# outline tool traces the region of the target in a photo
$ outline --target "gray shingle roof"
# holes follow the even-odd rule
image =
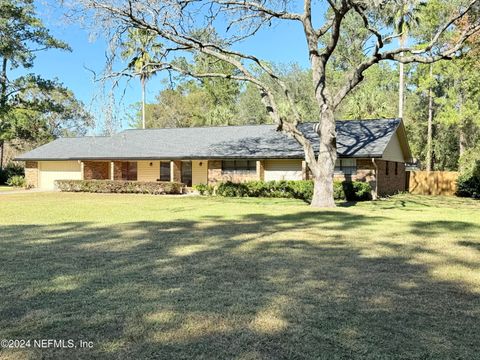
[[[77,160],[100,159],[202,159],[225,158],[304,158],[302,148],[294,139],[281,132],[277,132],[274,125],[249,125],[245,126],[234,126],[132,130],[126,130],[110,137],[95,137],[61,138],[39,147],[18,157],[17,160]],[[343,157],[381,157],[390,139],[402,122],[398,119],[336,121],[338,156]],[[303,133],[317,145],[318,136],[313,130],[313,123],[304,123],[299,126]]]

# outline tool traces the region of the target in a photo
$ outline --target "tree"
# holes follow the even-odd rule
[[[35,14],[33,0],[2,0],[0,4],[0,57],[1,61],[0,78],[0,169],[3,165],[3,145],[5,140],[14,133],[12,129],[12,113],[21,105],[24,109],[27,104],[39,105],[41,100],[32,98],[33,89],[45,91],[54,87],[53,83],[31,74],[13,79],[9,77],[8,71],[20,67],[27,69],[32,67],[37,52],[52,49],[70,50],[69,46],[65,43],[52,37],[49,32]]]
[[[419,11],[420,7],[425,5],[421,0],[395,0],[393,3],[392,16],[388,20],[389,24],[395,27],[396,32],[399,34],[399,47],[402,48],[407,44],[408,38],[408,33],[414,25],[418,25],[419,20],[417,14]],[[398,91],[399,100],[398,107],[398,117],[403,119],[404,115],[405,85],[405,71],[403,62],[399,62],[399,82]]]
[[[479,135],[478,128],[480,125],[479,113],[480,115],[480,89],[478,85],[480,82],[480,63],[476,57],[466,57],[452,62],[440,64],[441,68],[439,72],[438,81],[444,90],[444,94],[436,100],[438,108],[437,118],[440,123],[457,125],[458,131],[458,141],[459,155],[462,156],[467,149],[473,147]]]
[[[345,99],[339,107],[337,111],[338,117],[345,119],[385,118],[391,118],[395,117],[397,110],[397,104],[391,100],[397,95],[398,86],[395,84],[398,77],[398,72],[389,64],[382,63],[376,66],[372,66],[369,70],[365,72],[365,80],[353,91]]]
[[[404,63],[430,63],[457,56],[468,38],[480,30],[480,22],[475,12],[478,8],[478,0],[464,1],[454,13],[444,17],[439,21],[436,33],[429,42],[414,38],[408,46],[396,47],[390,45],[392,40],[401,36],[395,27],[389,26],[386,18],[384,2],[377,2],[358,0],[330,0],[314,3],[310,0],[304,0],[302,9],[297,9],[294,1],[194,0],[188,1],[165,0],[144,0],[121,2],[110,0],[81,0],[86,9],[95,11],[95,20],[111,28],[115,25],[119,35],[126,26],[152,31],[167,44],[169,57],[155,65],[155,71],[174,71],[197,78],[221,78],[251,83],[260,91],[265,107],[278,129],[289,134],[303,147],[306,162],[314,180],[313,207],[333,207],[333,176],[337,155],[335,121],[334,115],[344,98],[361,83],[368,69],[382,61],[394,61]],[[195,35],[196,29],[214,27],[219,34],[226,34],[222,43],[229,45],[255,35],[261,27],[265,28],[275,21],[295,22],[302,27],[307,45],[312,75],[313,90],[318,111],[318,122],[314,129],[319,135],[318,153],[312,143],[298,128],[303,119],[287,85],[271,66],[252,54],[233,50],[229,47],[206,41]],[[366,34],[368,40],[362,44],[361,55],[352,62],[347,73],[340,82],[332,83],[328,66],[330,61],[335,55],[339,41],[342,37],[344,20],[348,16],[354,16],[362,25],[357,30]],[[171,60],[175,53],[186,51],[205,54],[235,67],[237,73],[213,72],[196,72]],[[278,106],[279,100],[271,87],[258,75],[258,70],[283,90],[282,97],[288,105],[288,116],[283,116]],[[459,30],[457,21],[471,15],[472,21],[468,27]],[[446,42],[446,36],[454,31],[458,34],[455,43]],[[327,13],[325,20],[315,15]],[[254,64],[257,72],[251,71]],[[228,35],[234,28],[234,35]],[[317,6],[323,6],[324,11]]]
[[[142,128],[145,129],[145,105],[146,83],[153,73],[148,68],[148,64],[156,62],[162,48],[161,44],[156,42],[156,36],[146,29],[136,29],[132,28],[127,30],[127,36],[125,40],[121,42],[121,58],[130,60],[127,67],[134,75],[140,77],[142,95],[141,99],[142,109]]]

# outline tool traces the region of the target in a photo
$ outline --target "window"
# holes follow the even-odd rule
[[[356,174],[356,160],[354,159],[337,159],[335,166],[335,173],[338,174],[348,175],[352,175]]]
[[[385,175],[387,175],[388,177],[389,173],[389,161],[386,161],[386,168]]]
[[[122,180],[126,180],[135,181],[137,180],[137,163],[135,162],[122,162]]]
[[[395,175],[398,175],[398,162],[395,162]]]
[[[222,171],[225,172],[255,172],[256,170],[256,161],[254,160],[226,160],[222,161]]]
[[[160,164],[160,181],[171,181],[171,170],[170,161],[161,161]]]

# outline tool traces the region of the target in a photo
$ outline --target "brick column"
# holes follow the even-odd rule
[[[38,186],[38,162],[34,161],[26,161],[25,166],[25,178],[27,186],[37,188]]]
[[[257,161],[256,162],[256,171],[258,179],[259,180],[263,181],[264,179],[265,164],[264,160],[259,160]]]
[[[171,162],[171,167],[172,165],[171,172],[171,181],[176,182],[181,182],[181,169],[182,165],[181,161],[177,160]]]
[[[122,180],[122,162],[120,161],[114,161],[113,174],[114,174],[113,179],[116,180]]]

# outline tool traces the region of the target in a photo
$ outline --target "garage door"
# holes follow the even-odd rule
[[[81,167],[79,161],[44,161],[39,163],[39,188],[47,190],[54,190],[54,180],[81,180]]]
[[[302,161],[294,159],[293,160],[287,159],[283,159],[279,160],[265,160],[265,181],[280,180],[302,180]]]

